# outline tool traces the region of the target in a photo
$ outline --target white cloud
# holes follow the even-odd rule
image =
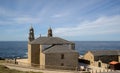
[[[17,23],[33,23],[33,24],[41,22],[41,19],[37,17],[36,18],[28,17],[16,17],[18,18],[14,18],[13,21],[15,21]]]
[[[3,25],[8,24],[6,25],[10,24],[8,25],[19,24],[34,24],[39,23],[43,20],[42,19],[41,20],[39,16],[33,16],[29,14],[23,14],[25,13],[22,14],[16,11],[15,11],[8,9],[0,7],[0,14],[1,18],[5,19],[4,20],[0,20],[0,25]]]
[[[65,37],[72,36],[76,36],[89,35],[93,35],[104,34],[119,33],[120,33],[120,15],[115,15],[117,16],[108,16],[110,17],[104,16],[99,18],[93,21],[85,21],[81,23],[74,27],[58,28],[54,29],[54,32],[56,36],[67,36]]]
[[[7,24],[11,25],[22,24],[37,24],[41,22],[41,19],[36,17],[37,18],[27,17],[12,17],[12,18],[4,21],[0,21],[0,25],[4,25],[6,24],[9,25]]]
[[[63,12],[56,14],[55,14],[51,17],[56,18],[64,17],[70,15],[70,13],[66,11],[63,11]]]
[[[33,13],[29,14],[30,13],[27,14],[23,12],[20,12],[9,9],[4,8],[0,7],[0,16],[3,16],[1,18],[5,19],[4,20],[0,20],[0,25],[6,25],[7,23],[7,25],[22,24],[39,24],[43,21],[50,21],[48,20],[54,21],[54,19],[53,20],[48,17],[51,17],[52,14],[51,13],[49,14],[51,7],[50,3],[49,5],[43,6],[43,8],[41,8],[41,10],[37,12],[36,11],[35,17]],[[53,14],[53,18],[56,18],[62,17],[67,15],[68,13],[63,12],[62,14],[62,12],[54,15]]]
[[[52,17],[56,18],[64,16],[61,14],[57,14],[52,16]]]

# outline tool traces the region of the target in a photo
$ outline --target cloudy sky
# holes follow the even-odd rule
[[[30,26],[32,25],[35,31],[35,36],[37,37],[41,34],[42,36],[46,36],[47,34],[47,30],[50,26],[53,30],[53,35],[56,36],[61,37],[68,40],[83,41],[120,41],[120,0],[0,0],[0,41],[24,41],[28,40],[28,35]]]

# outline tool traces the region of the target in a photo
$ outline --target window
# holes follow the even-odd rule
[[[98,62],[98,67],[101,67],[101,62]]]
[[[61,63],[61,66],[64,66],[64,63]]]
[[[61,59],[64,59],[64,54],[61,54]]]

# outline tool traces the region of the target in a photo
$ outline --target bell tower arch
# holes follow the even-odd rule
[[[53,35],[52,36],[52,31],[51,26],[48,30],[48,37],[52,37]]]
[[[34,30],[32,26],[31,26],[29,30],[29,42],[33,41],[35,39],[34,36]]]

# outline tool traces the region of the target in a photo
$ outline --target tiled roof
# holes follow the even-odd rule
[[[73,42],[68,41],[58,37],[40,37],[36,39],[29,43],[32,44],[37,44],[46,45],[59,44],[72,44]]]
[[[97,50],[95,51],[90,51],[94,56],[98,56],[107,55],[120,55],[120,50]]]
[[[60,53],[69,52],[67,53],[72,52],[76,52],[77,54],[77,51],[71,49],[70,46],[66,45],[56,45],[44,51],[44,53]]]

